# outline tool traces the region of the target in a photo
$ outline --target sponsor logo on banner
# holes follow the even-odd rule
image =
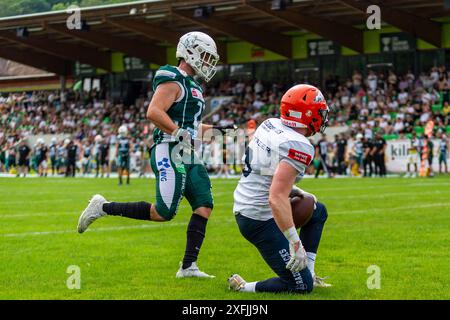
[[[295,160],[300,162],[306,165],[307,167],[310,163],[312,158],[311,155],[308,154],[291,148],[288,153],[288,157]]]
[[[386,167],[388,172],[399,173],[403,173],[407,171],[408,157],[408,150],[411,144],[411,141],[407,139],[403,139],[401,140],[391,140],[387,141],[386,156],[385,155]],[[432,167],[433,171],[439,171],[439,139],[432,139],[433,145],[433,158]],[[417,158],[417,164],[420,168],[420,162],[419,153],[414,154]],[[450,152],[447,156],[447,163],[450,163]],[[413,170],[415,168],[410,168]]]

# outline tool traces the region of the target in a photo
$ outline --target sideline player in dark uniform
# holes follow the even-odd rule
[[[317,144],[318,153],[318,157],[319,163],[316,169],[315,176],[317,179],[319,175],[321,170],[323,170],[330,178],[330,173],[329,173],[327,161],[328,153],[328,148],[329,144],[324,133],[320,139]]]
[[[20,177],[20,174],[23,174],[23,177],[26,177],[26,174],[28,174],[29,168],[29,159],[31,151],[31,150],[27,144],[25,139],[21,139],[18,149],[19,156],[18,165],[18,170],[17,177]]]
[[[66,166],[66,177],[75,177],[76,171],[76,163],[78,152],[78,147],[74,142],[73,140],[68,140],[66,146],[67,155]]]
[[[373,154],[375,165],[375,174],[377,174],[381,177],[385,177],[386,176],[385,155],[385,150],[387,146],[387,144],[384,138],[382,138],[381,134],[377,133],[375,137],[375,139],[373,143],[374,148],[373,150]]]
[[[122,176],[125,170],[127,175],[127,185],[131,184],[130,183],[130,152],[131,146],[130,139],[127,137],[128,133],[127,127],[122,125],[117,132],[119,133],[116,148],[116,155],[118,168],[119,186],[123,184],[122,180]]]
[[[97,142],[96,149],[97,147],[96,153],[97,151],[96,158],[96,177],[100,176],[99,175],[100,170],[101,168],[101,178],[105,177],[104,176],[104,172],[108,170],[108,163],[109,145],[103,138],[103,137],[99,135],[97,136],[96,137],[96,144]]]
[[[16,144],[11,142],[12,143],[7,143],[6,150],[7,154],[6,159],[6,163],[5,167],[7,172],[9,172],[12,168],[16,169],[16,160],[17,162],[16,155]]]
[[[386,141],[378,132],[375,136],[375,140],[373,143],[374,148],[373,159],[375,163],[375,174],[377,174],[381,177],[385,177],[386,175],[386,166],[384,157],[386,148],[387,146]]]
[[[347,141],[344,134],[342,132],[336,142],[337,154],[337,164],[338,174],[343,175],[347,174],[346,173],[345,154],[346,156]]]
[[[363,153],[364,151],[363,158],[363,176],[366,177],[372,177],[373,173],[373,157],[372,152],[373,148],[373,144],[372,140],[367,138],[368,137],[364,137],[363,140]],[[369,168],[369,172],[367,172],[367,167]]]
[[[444,166],[446,175],[448,173],[447,158],[448,157],[449,141],[447,137],[442,133],[440,134],[439,147],[439,173],[442,173],[442,163]]]
[[[433,169],[432,166],[434,155],[434,144],[431,139],[428,135],[424,135],[423,137],[422,150],[422,156],[424,153],[426,157],[428,162],[428,176],[433,177],[434,175]]]

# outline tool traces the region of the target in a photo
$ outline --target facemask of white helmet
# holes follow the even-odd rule
[[[177,52],[176,54],[177,58],[182,58],[193,68],[197,75],[204,79],[207,82],[212,79],[216,72],[216,66],[219,60],[219,56],[217,53],[216,45],[212,38],[205,34],[200,32],[191,32],[182,37],[177,47]]]

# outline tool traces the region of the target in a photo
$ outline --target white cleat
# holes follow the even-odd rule
[[[191,266],[189,268],[183,269],[182,267],[182,263],[180,263],[180,267],[177,273],[176,274],[176,278],[185,278],[189,277],[206,278],[215,278],[215,276],[211,275],[209,275],[199,270],[199,269],[196,264],[196,262],[193,262]]]
[[[330,287],[333,285],[326,283],[324,280],[328,277],[321,278],[323,277],[319,277],[316,275],[314,275],[314,278],[313,287],[323,287],[321,288]]]
[[[230,278],[228,278],[229,289],[233,290],[234,291],[241,291],[244,287],[246,283],[246,282],[241,276],[237,274],[233,274]]]
[[[90,200],[88,205],[81,215],[79,219],[77,229],[79,233],[83,233],[89,226],[91,224],[96,220],[101,217],[106,215],[101,206],[107,201],[102,195],[96,194]]]

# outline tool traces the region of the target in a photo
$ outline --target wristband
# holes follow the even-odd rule
[[[290,243],[295,243],[300,241],[300,239],[297,231],[295,227],[294,226],[288,229],[283,232],[284,235]]]

